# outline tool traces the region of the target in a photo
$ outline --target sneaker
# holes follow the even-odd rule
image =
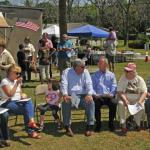
[[[127,134],[128,129],[126,128],[122,128],[121,130],[121,134],[122,136],[126,136]]]
[[[61,128],[61,123],[59,123],[61,122],[57,123],[57,130],[61,130],[62,126]]]
[[[71,128],[70,127],[66,127],[66,134],[71,137],[75,136],[74,135],[74,133],[73,133]]]
[[[44,128],[44,125],[40,125],[39,129],[37,130],[40,132],[42,132]]]

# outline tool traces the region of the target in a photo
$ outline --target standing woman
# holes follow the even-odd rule
[[[6,49],[6,42],[4,40],[0,40],[0,80],[2,80],[5,76],[6,78],[6,72],[10,66],[13,66],[11,65],[15,64],[14,58],[12,57],[11,53],[7,50]]]
[[[30,37],[25,37],[24,42],[23,46],[24,44],[24,49],[26,60],[27,74],[28,81],[31,81],[31,67],[30,69],[31,64],[35,63],[34,52],[35,54],[35,49],[33,45],[32,43],[31,45],[31,42]]]
[[[39,62],[40,77],[41,84],[43,84],[43,83],[46,77],[47,81],[48,81],[49,78],[50,80],[50,52],[48,48],[46,46],[46,42],[42,39],[38,42],[40,43],[40,47],[41,47],[38,52]]]
[[[9,109],[9,113],[12,113],[18,115],[23,115],[24,119],[24,122],[25,128],[29,136],[33,138],[40,138],[40,135],[35,131],[39,129],[38,128],[34,120],[34,110],[32,102],[32,101],[29,97],[28,101],[22,101],[22,99],[27,98],[26,94],[22,93],[21,87],[22,79],[20,76],[21,70],[22,69],[18,66],[16,65],[12,65],[8,70],[7,74],[7,78],[4,78],[1,82],[2,100],[6,102],[3,105],[2,103],[2,107],[7,108]]]

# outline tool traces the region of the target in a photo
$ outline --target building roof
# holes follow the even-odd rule
[[[7,9],[11,8],[20,9],[25,9],[38,10],[43,11],[43,9],[41,8],[32,7],[18,6],[12,6],[0,5],[0,8],[7,8],[5,9],[9,8]]]

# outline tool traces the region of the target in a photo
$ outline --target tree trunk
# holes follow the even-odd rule
[[[66,4],[66,0],[59,0],[59,20],[60,32],[60,36],[62,36],[62,35],[67,33],[67,29],[66,16],[66,10],[67,12]]]

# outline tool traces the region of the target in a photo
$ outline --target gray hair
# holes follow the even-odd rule
[[[108,64],[108,59],[104,56],[100,56],[99,59],[99,61],[103,59],[106,64]]]
[[[81,59],[75,59],[73,62],[73,66],[74,70],[77,66],[85,66],[85,61]]]

